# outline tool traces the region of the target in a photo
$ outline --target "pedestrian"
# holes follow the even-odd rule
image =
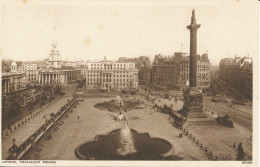
[[[245,153],[243,149],[242,143],[240,142],[239,146],[238,144],[237,152],[237,156],[236,160],[243,160],[244,158]]]

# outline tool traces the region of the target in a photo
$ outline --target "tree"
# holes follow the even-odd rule
[[[12,62],[11,60],[4,60],[3,58],[2,63],[2,72],[10,72],[11,66],[10,66]]]
[[[42,93],[41,98],[41,104],[42,106],[46,104],[47,97],[46,93]]]
[[[54,92],[55,95],[63,93],[61,91],[61,87],[60,86],[56,86]]]
[[[20,106],[19,102],[17,98],[13,98],[13,101],[12,99],[8,114],[8,127],[9,125],[10,122],[9,122],[11,118],[15,117],[16,116],[20,113]]]

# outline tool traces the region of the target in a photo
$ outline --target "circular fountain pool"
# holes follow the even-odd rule
[[[104,103],[99,103],[94,105],[94,107],[102,109],[109,109],[109,111],[114,112],[120,112],[121,110],[124,111],[127,109],[128,110],[138,107],[140,105],[139,102],[130,101],[124,100],[118,101],[114,99],[111,99],[113,100],[102,102]]]
[[[172,149],[172,145],[167,141],[163,139],[157,138],[150,138],[149,134],[145,133],[146,134],[139,134],[134,130],[129,130],[131,137],[128,136],[128,129],[119,129],[111,132],[107,135],[101,135],[97,136],[95,141],[84,143],[77,147],[75,151],[76,155],[78,159],[85,159],[106,160],[159,160],[163,159],[161,155],[166,153]],[[123,133],[123,138],[122,136]]]

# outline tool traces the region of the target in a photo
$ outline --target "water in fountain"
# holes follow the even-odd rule
[[[123,155],[131,154],[136,152],[136,149],[135,149],[132,137],[132,134],[130,128],[129,129],[127,122],[125,128],[121,129],[120,132],[120,146],[118,150],[117,149],[118,154]]]
[[[118,94],[117,99],[118,105],[120,103],[121,99],[121,98]]]
[[[123,102],[120,96],[118,94],[117,99],[117,104],[121,107],[123,105]],[[121,106],[120,105],[121,103]]]

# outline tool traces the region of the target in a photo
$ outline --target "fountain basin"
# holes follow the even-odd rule
[[[133,141],[134,146],[134,150],[130,150],[127,154],[121,154],[118,150],[122,149],[122,141],[120,141],[120,134],[121,128],[116,130],[112,131],[107,135],[97,135],[94,141],[87,142],[80,145],[76,148],[75,153],[78,159],[83,160],[91,159],[100,160],[160,160],[164,159],[163,155],[172,150],[172,145],[167,141],[163,139],[159,138],[150,138],[150,135],[148,133],[138,134],[135,130],[131,129],[131,133]],[[128,140],[127,142],[123,143],[127,145]]]

